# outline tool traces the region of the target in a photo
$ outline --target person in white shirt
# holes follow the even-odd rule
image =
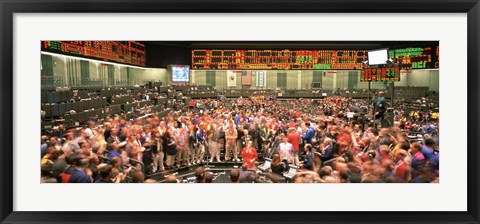
[[[88,121],[88,126],[86,130],[85,128],[85,132],[87,136],[87,138],[89,138],[93,136],[94,136],[94,132],[93,131],[95,123],[92,121]]]
[[[140,134],[136,134],[135,137],[135,141],[133,143],[137,148],[138,152],[137,154],[137,158],[134,158],[141,162],[143,161],[143,154],[145,150],[145,148],[143,146],[141,139],[142,139],[142,135]]]
[[[293,161],[294,156],[293,155],[293,146],[292,144],[288,142],[288,138],[287,137],[283,137],[283,141],[279,146],[279,153],[282,161],[283,160],[287,160],[288,163],[292,163]]]
[[[177,168],[187,165],[188,150],[189,138],[188,134],[185,129],[181,128],[180,128],[175,135],[175,140],[177,144]],[[181,164],[181,160],[182,162],[184,164]]]
[[[299,135],[303,135],[304,133],[305,128],[304,130],[304,128],[305,126],[303,122],[299,124],[296,130],[296,131]]]

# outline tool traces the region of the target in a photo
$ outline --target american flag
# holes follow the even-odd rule
[[[251,85],[252,81],[252,73],[249,69],[248,71],[242,71],[241,84],[244,85]]]

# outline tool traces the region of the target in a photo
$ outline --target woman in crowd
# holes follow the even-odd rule
[[[243,162],[248,166],[248,169],[254,169],[255,167],[255,161],[257,160],[258,156],[256,149],[255,149],[252,147],[253,143],[253,141],[248,141],[246,146],[242,151]]]
[[[274,154],[271,165],[271,168],[272,172],[281,176],[285,170],[285,164],[281,161],[280,156],[277,152],[276,154]]]

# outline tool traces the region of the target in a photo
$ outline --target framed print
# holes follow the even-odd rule
[[[296,223],[319,222],[332,223],[389,222],[412,223],[425,222],[478,223],[478,100],[479,0],[455,1],[448,0],[388,1],[263,1],[255,2],[233,1],[62,1],[2,1],[2,61],[2,128],[0,216],[2,223],[28,223],[73,222],[90,223],[117,222],[200,223],[223,222],[250,223]],[[40,158],[38,154],[38,136],[41,141]]]

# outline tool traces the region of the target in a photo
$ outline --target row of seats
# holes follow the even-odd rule
[[[123,104],[134,101],[133,100],[133,99],[138,100],[142,99],[141,98],[140,96],[119,96],[121,97],[117,97],[109,99],[109,103],[112,104]]]
[[[191,98],[196,99],[213,98],[217,98],[218,94],[218,93],[214,91],[210,91],[208,92],[201,92],[191,93],[190,96]]]
[[[321,98],[322,96],[322,92],[314,93],[311,91],[286,91],[280,95],[277,96],[280,98]]]
[[[100,119],[104,119],[108,117],[112,117],[115,115],[121,115],[122,113],[120,105],[114,105],[108,107],[104,109],[91,110],[89,111],[72,114],[68,114],[63,117],[63,120],[42,121],[42,131],[51,130],[55,126],[59,124],[64,124],[67,128],[85,124],[89,120],[93,118]],[[162,117],[167,116],[170,110],[171,109],[164,109],[164,105],[157,105],[149,107],[149,113],[155,113]],[[125,113],[123,118],[130,119],[135,119],[140,116],[135,113]]]
[[[177,91],[187,92],[187,91],[191,90],[191,86],[173,86],[173,88]]]
[[[67,113],[73,110],[78,113],[86,110],[97,109],[102,109],[110,103],[112,105],[118,105],[122,110],[126,111],[130,111],[132,107],[137,107],[140,103],[140,107],[149,106],[153,104],[158,105],[165,105],[167,99],[165,98],[155,99],[146,101],[146,100],[141,101],[137,103],[127,103],[133,101],[133,97],[137,100],[141,100],[141,96],[123,96],[123,97],[112,100],[111,99],[109,103],[105,97],[93,99],[85,99],[80,101],[64,103],[52,104],[42,104],[41,108],[45,113],[45,117],[53,117],[62,116]],[[154,94],[150,94],[152,98]]]
[[[70,125],[75,123],[76,122],[83,123],[96,117],[100,118],[105,117],[106,110],[104,109],[93,109],[95,110],[90,110],[88,111],[70,114],[67,114],[63,116],[66,125]],[[115,115],[108,112],[106,113],[109,113],[111,115]]]
[[[124,95],[126,96],[121,96],[109,99],[108,102],[111,104],[124,104],[130,102],[134,101],[132,100],[134,99],[137,101],[142,100],[143,94],[142,96],[136,95],[133,96],[129,95]],[[151,93],[150,93],[148,94],[147,94],[150,100],[154,100],[155,98],[155,94]]]
[[[400,86],[398,87],[394,87],[394,93],[396,97],[399,97],[404,98],[407,100],[409,100],[421,98],[426,96],[430,94],[428,87],[406,87]],[[391,91],[390,87],[386,90]]]
[[[169,87],[161,86],[163,87],[161,87],[158,89],[159,93],[166,93],[164,94],[168,93]]]
[[[73,98],[75,91],[81,99],[87,98],[98,95],[104,97],[110,98],[115,95],[127,94],[131,92],[136,93],[141,92],[143,95],[144,89],[139,87],[135,87],[129,88],[125,87],[119,87],[115,88],[101,89],[97,88],[89,89],[71,90],[65,89],[67,90],[41,90],[41,103],[55,103],[66,102],[71,101],[69,100]],[[168,87],[163,87],[166,88]]]
[[[128,111],[132,111],[133,108],[138,108],[136,109],[142,108],[146,106],[152,106],[152,101],[148,100],[149,101],[146,100],[142,101],[131,103],[122,104],[121,106],[123,111],[128,112]]]
[[[106,98],[98,98],[96,99],[88,99],[75,102],[63,103],[49,103],[43,104],[41,105],[41,109],[46,112],[45,117],[50,117],[61,116],[71,111],[80,112],[87,110],[103,108],[103,107],[107,106],[107,103]]]
[[[41,93],[41,103],[54,103],[67,102],[72,98],[74,94],[73,91],[46,91],[42,90]],[[82,90],[78,90],[78,96],[81,98],[88,98],[88,91]]]
[[[237,92],[229,91],[224,93],[225,97],[232,98],[237,98],[241,96],[242,96],[241,92]]]
[[[162,85],[162,82],[149,82],[146,84],[147,88],[152,89],[156,89],[154,88],[160,89]]]
[[[125,88],[121,88],[115,89],[116,88],[112,88],[110,89],[104,89],[100,90],[100,96],[106,97],[110,97],[114,95],[128,94],[129,89]]]

